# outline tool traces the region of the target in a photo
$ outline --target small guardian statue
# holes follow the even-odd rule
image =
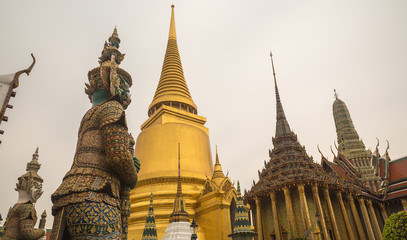
[[[38,163],[38,148],[37,148],[31,161],[27,163],[27,171],[25,174],[18,178],[18,182],[15,189],[19,195],[17,203],[10,209],[4,226],[2,240],[21,240],[19,239],[30,240],[45,239],[45,219],[41,219],[40,228],[38,229],[33,229],[37,221],[37,214],[34,206],[36,202],[41,196],[43,192],[42,187],[43,180],[37,173],[41,165]]]
[[[51,236],[51,240],[70,239],[74,240],[93,239],[127,239],[128,218],[130,214],[130,189],[134,188],[137,182],[137,173],[140,169],[139,160],[133,156],[135,140],[128,132],[125,114],[125,110],[130,103],[129,89],[132,84],[131,76],[119,66],[125,55],[118,50],[120,41],[116,27],[113,33],[104,46],[99,62],[100,66],[89,71],[88,76],[89,83],[86,84],[85,93],[89,96],[92,106],[84,116],[80,125],[76,150],[71,168],[66,174],[61,184],[51,197],[53,203],[52,212],[54,220]]]

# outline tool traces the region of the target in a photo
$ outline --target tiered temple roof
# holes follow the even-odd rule
[[[282,187],[300,183],[315,183],[345,188],[354,188],[343,179],[327,174],[321,166],[313,161],[306,152],[305,147],[300,144],[296,134],[291,130],[285,115],[281,101],[276,79],[273,60],[271,55],[272,66],[275,86],[276,104],[277,114],[276,133],[274,138],[272,139],[274,147],[269,153],[270,160],[264,164],[266,165],[261,172],[259,170],[259,181],[253,185],[250,191],[244,196],[250,198],[259,195],[267,195],[269,191],[281,189]]]

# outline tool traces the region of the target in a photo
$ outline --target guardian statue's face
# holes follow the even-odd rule
[[[121,76],[120,79],[120,87],[116,90],[116,94],[119,94],[122,104],[125,109],[127,108],[131,101],[131,97],[130,90],[129,92],[130,87],[126,81]]]
[[[42,188],[42,183],[34,180],[33,185],[29,190],[29,193],[30,201],[34,203],[40,198],[43,193]]]

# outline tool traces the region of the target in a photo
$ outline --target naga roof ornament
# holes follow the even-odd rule
[[[4,115],[8,107],[12,110],[13,106],[9,104],[9,102],[11,97],[15,97],[16,93],[16,92],[13,90],[19,86],[19,78],[24,72],[28,76],[33,68],[36,62],[36,60],[33,54],[31,54],[33,61],[31,65],[26,69],[10,74],[0,75],[0,123],[1,125],[2,121],[8,122],[8,117]],[[2,130],[0,130],[0,134],[2,134],[5,132]],[[1,140],[0,143],[1,145]]]

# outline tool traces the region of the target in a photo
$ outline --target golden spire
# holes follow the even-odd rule
[[[170,28],[166,52],[159,82],[152,102],[149,107],[148,116],[152,115],[163,104],[187,111],[191,113],[197,114],[197,108],[191,97],[190,93],[185,80],[183,70],[176,40],[174,12],[174,7],[172,4],[172,11]]]
[[[225,174],[224,176],[221,165],[219,161],[218,152],[217,145],[216,147],[216,160],[214,169],[214,173],[212,177],[213,178],[211,179],[218,178],[224,179],[225,178]]]
[[[181,182],[182,184],[180,172],[181,174],[180,165],[180,143],[178,143],[178,176],[177,193],[176,197],[174,201],[174,207],[173,211],[170,215],[169,223],[176,222],[189,222],[189,214],[186,212],[185,207],[185,202],[183,198],[182,191],[182,189]]]
[[[171,17],[170,28],[169,35],[169,39],[173,39],[176,40],[176,32],[175,25],[174,10],[175,6],[173,5],[171,5],[172,11]]]

